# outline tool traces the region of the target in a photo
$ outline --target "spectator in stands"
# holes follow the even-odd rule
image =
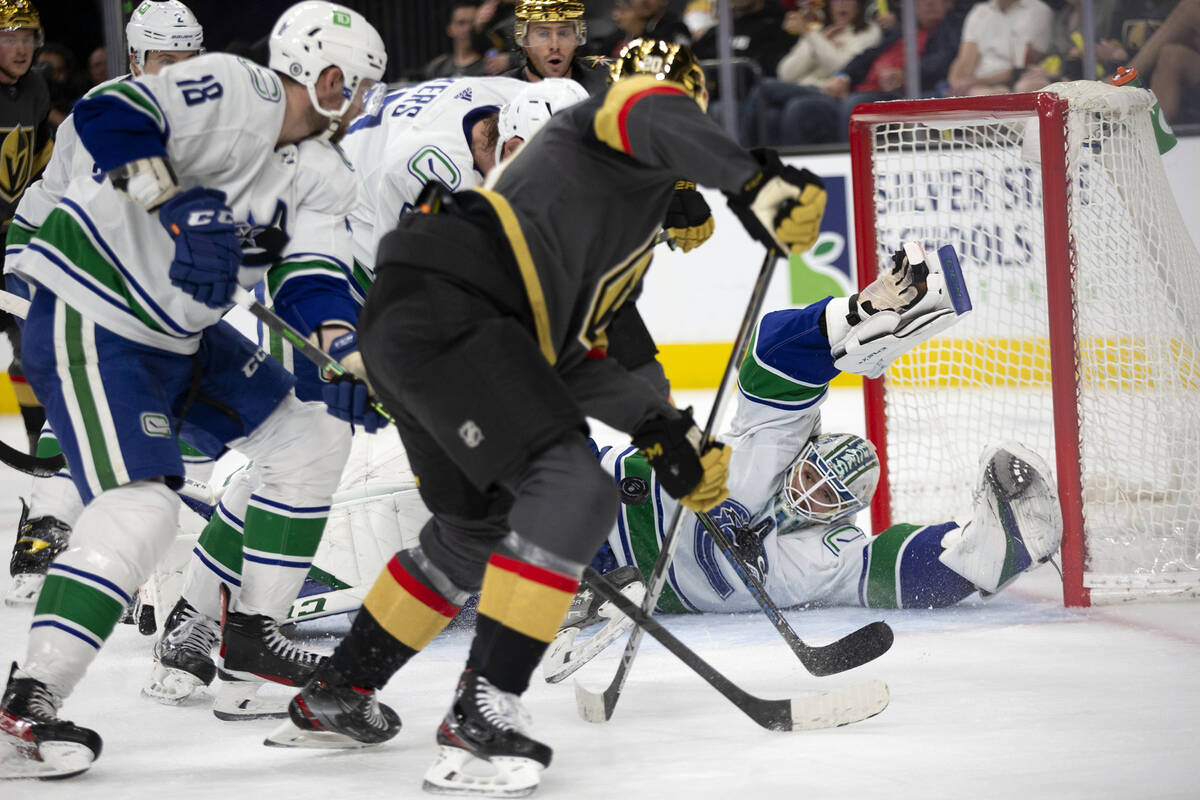
[[[486,74],[497,75],[518,66],[521,60],[513,40],[513,31],[515,20],[515,0],[482,0],[478,7],[472,27],[472,45],[475,50],[484,54]]]
[[[89,56],[87,64],[88,72],[89,85],[94,86],[107,80],[111,77],[108,72],[107,53],[105,46],[101,46],[94,49]]]
[[[486,68],[483,53],[475,49],[473,31],[474,19],[478,10],[477,0],[455,0],[449,18],[445,31],[451,43],[451,50],[436,57],[425,66],[424,73],[425,80],[440,77],[473,76],[486,75]]]
[[[1055,80],[1077,80],[1084,77],[1082,61],[1085,33],[1082,28],[1081,0],[1066,0],[1065,4],[1054,15],[1048,53],[1039,64],[1029,66],[1014,83],[1013,92],[1037,91]],[[1112,74],[1118,64],[1111,63],[1110,59],[1120,52],[1122,61],[1126,57],[1118,43],[1107,38],[1111,30],[1115,0],[1093,0],[1093,24],[1098,74],[1090,77],[1099,78]]]
[[[837,141],[836,125],[829,117],[812,119],[803,111],[811,95],[824,95],[828,82],[855,56],[880,42],[882,34],[878,26],[866,19],[864,0],[830,0],[827,19],[822,20],[820,10],[812,7],[787,13],[784,24],[802,32],[795,45],[778,63],[776,79],[765,78],[761,86],[747,94],[747,109],[754,109],[756,101],[766,104],[766,144],[797,144],[812,141],[814,135],[818,141]],[[757,115],[749,112],[742,115],[744,142],[754,141]],[[828,132],[813,134],[812,123]],[[790,119],[788,126],[780,126],[784,116]],[[791,106],[796,106],[796,110],[788,113]]]
[[[1162,25],[1149,39],[1133,59],[1132,64],[1143,78],[1143,82],[1155,93],[1168,122],[1172,124],[1195,117],[1197,113],[1197,102],[1200,98],[1200,0],[1182,0],[1166,18]]]
[[[690,29],[684,23],[682,17],[668,8],[668,0],[631,0],[631,5],[635,13],[643,20],[644,26],[643,36],[657,38],[673,43],[691,46],[693,41]]]
[[[765,76],[774,76],[779,62],[796,41],[796,37],[783,30],[783,10],[772,0],[729,0],[733,22],[732,48],[734,57],[746,58],[755,62]],[[698,59],[717,59],[717,27],[713,27],[694,43],[693,50]]]
[[[700,40],[706,33],[716,25],[716,15],[715,0],[688,0],[682,18],[690,33],[693,42]]]
[[[1054,12],[1040,0],[986,0],[971,8],[965,19],[959,52],[949,70],[949,93],[953,95],[983,95],[1009,92],[1020,72],[1028,65],[1040,62],[1048,50]]]
[[[632,0],[615,0],[611,15],[616,28],[612,33],[590,44],[590,51],[594,55],[606,58],[616,58],[625,45],[633,39],[642,36],[646,26],[646,20],[635,10]]]
[[[801,102],[792,103],[780,120],[780,128],[789,143],[823,143],[847,140],[849,115],[859,103],[898,99],[905,97],[905,60],[902,26],[894,19],[880,44],[862,52],[826,83],[824,93],[810,95]],[[915,9],[921,92],[926,95],[934,95],[936,86],[945,80],[950,66],[959,50],[963,18],[954,8],[952,0],[915,0]]]
[[[82,94],[85,88],[77,71],[75,54],[63,45],[51,42],[44,45],[38,50],[35,60],[35,67],[41,71],[49,89],[50,97],[50,110],[48,118],[55,129],[71,111],[73,104]]]

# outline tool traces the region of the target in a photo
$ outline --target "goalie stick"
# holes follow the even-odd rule
[[[889,703],[890,695],[885,683],[877,679],[839,689],[796,696],[789,699],[764,699],[746,692],[672,635],[654,618],[632,602],[590,566],[584,570],[584,577],[596,592],[612,603],[638,626],[638,630],[647,632],[760,726],[775,731],[811,730],[842,726],[866,719],[882,712]],[[580,712],[586,721],[601,722],[610,718],[612,709],[607,703],[607,696],[588,693],[577,682],[576,696]]]
[[[894,642],[894,633],[885,621],[875,621],[828,645],[816,646],[806,644],[796,633],[766,591],[761,581],[735,552],[733,542],[707,512],[696,512],[696,516],[734,569],[761,609],[808,671],[815,676],[822,677],[838,673],[872,661],[886,652]]]

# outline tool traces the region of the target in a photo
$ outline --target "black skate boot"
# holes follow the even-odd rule
[[[327,657],[298,647],[282,633],[276,621],[264,615],[254,615],[226,610],[223,620],[221,650],[223,679],[231,678],[251,681],[264,680],[291,686],[303,686]]]
[[[584,582],[580,587],[560,628],[542,660],[543,677],[549,683],[559,683],[594,658],[632,628],[632,622]],[[640,605],[645,595],[645,584],[639,569],[633,565],[625,565],[607,572],[604,577],[636,605]],[[584,639],[579,638],[580,631],[605,622],[603,627]]]
[[[16,758],[0,759],[0,778],[32,778],[51,779],[72,777],[86,771],[100,754],[103,742],[97,733],[59,718],[57,713],[62,701],[40,681],[21,674],[14,661],[11,668],[7,686],[0,702],[0,747],[6,746],[16,753]]]
[[[352,686],[332,667],[326,665],[319,668],[299,693],[291,701],[288,707],[289,722],[283,724],[264,741],[267,746],[330,748],[348,748],[363,747],[381,743],[393,738],[401,729],[401,721],[393,709],[379,702],[377,691]]]
[[[153,650],[155,665],[150,683],[142,689],[143,694],[165,704],[179,704],[191,697],[199,687],[211,685],[216,673],[216,666],[211,654],[220,639],[220,631],[217,621],[200,613],[181,596],[165,622],[163,634],[155,644]]]
[[[33,603],[39,593],[49,566],[56,556],[66,549],[72,527],[52,516],[43,516],[32,519],[28,518],[29,509],[22,498],[22,512],[18,527],[17,536],[10,562],[10,574],[14,578],[4,601],[9,605],[23,605]]]
[[[520,797],[532,793],[539,784],[541,770],[549,764],[553,753],[550,747],[529,737],[526,733],[531,721],[518,695],[497,689],[486,679],[467,669],[460,679],[454,702],[438,729],[436,738],[440,748],[439,759],[425,774],[423,789],[433,793]]]

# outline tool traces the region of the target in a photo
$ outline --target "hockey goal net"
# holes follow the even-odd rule
[[[894,521],[921,523],[960,517],[970,506],[979,455],[987,444],[1016,439],[1043,455],[1055,473],[1066,527],[1061,551],[1065,602],[1074,605],[1150,596],[1198,596],[1200,587],[1200,259],[1173,199],[1151,127],[1149,91],[1078,81],[1047,92],[993,97],[876,103],[858,107],[850,123],[859,284],[866,287],[875,271],[904,240],[916,239],[928,250],[951,243],[959,253],[975,310],[956,325],[897,361],[880,380],[864,381],[868,434],[878,447],[884,471],[871,513],[876,533]]]

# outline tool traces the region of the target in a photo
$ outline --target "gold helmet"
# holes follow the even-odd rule
[[[0,30],[32,29],[35,34],[35,46],[40,48],[44,43],[44,33],[37,10],[29,0],[0,0]]]
[[[586,42],[587,27],[584,3],[577,0],[518,0],[515,7],[514,38],[517,45],[521,47],[528,46],[527,36],[529,24],[536,22],[570,22],[574,24],[578,46]]]
[[[610,83],[634,75],[650,75],[659,80],[672,81],[681,84],[703,109],[707,108],[708,95],[704,73],[692,52],[687,46],[653,38],[638,38],[632,40],[623,48],[610,69]]]

